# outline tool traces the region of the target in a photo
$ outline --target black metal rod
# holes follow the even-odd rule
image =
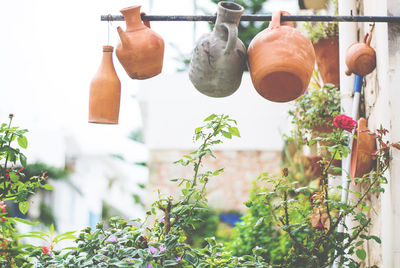
[[[400,23],[400,16],[334,16],[312,15],[282,15],[281,18],[282,21],[314,21],[337,22],[375,22],[396,23]],[[215,22],[217,16],[209,15],[142,15],[142,20],[145,21],[202,21]],[[241,17],[241,21],[271,21],[271,15],[244,15]],[[101,21],[124,21],[124,17],[121,15],[101,15]]]

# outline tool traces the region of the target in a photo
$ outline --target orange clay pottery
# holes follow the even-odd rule
[[[238,31],[237,27],[240,21],[244,8],[236,3],[222,1],[218,3],[217,17],[214,29],[211,33],[203,35],[197,42],[193,52],[189,68],[189,78],[197,90],[203,94],[212,97],[225,97],[231,95],[239,88],[246,62],[246,49],[243,43],[238,37]]]
[[[140,6],[133,6],[120,10],[124,17],[126,22],[126,31],[123,31],[120,26],[117,29],[121,42],[117,45],[116,54],[121,64],[129,76],[133,79],[148,79],[161,73],[163,64],[164,44],[162,37],[150,29],[150,24],[147,22],[143,23],[141,19]]]
[[[350,75],[354,73],[361,76],[364,76],[370,73],[375,69],[376,65],[376,53],[374,49],[370,45],[372,37],[372,33],[366,34],[362,42],[352,44],[347,50],[346,57],[346,64],[348,68],[345,75]]]
[[[315,63],[315,55],[313,47],[309,39],[293,27],[293,23],[288,22],[280,23],[281,14],[290,14],[286,12],[279,11],[273,13],[272,20],[268,28],[257,34],[251,42],[248,49],[248,61],[249,69],[253,84],[258,93],[265,98],[271,101],[278,102],[286,102],[294,100],[304,93],[310,81]]]
[[[375,135],[371,133],[367,127],[367,122],[365,118],[360,118],[358,121],[356,132],[357,139],[353,139],[351,160],[350,173],[350,177],[354,184],[354,178],[360,178],[365,174],[371,171],[373,164],[372,153],[375,151],[376,147]]]
[[[102,61],[98,70],[91,82],[90,86],[89,107],[89,123],[117,124],[119,115],[120,102],[121,84],[114,68],[112,57],[113,47],[111,46],[103,46],[103,56]]]
[[[335,86],[339,86],[340,82],[339,61],[339,44],[338,37],[336,36],[331,38],[323,39],[313,43],[314,48],[315,52],[318,69],[322,79],[324,83],[334,84]]]

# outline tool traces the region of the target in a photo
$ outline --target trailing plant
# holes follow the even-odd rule
[[[253,250],[257,250],[264,260],[271,265],[278,266],[283,264],[284,257],[287,255],[291,245],[288,235],[286,234],[275,225],[273,210],[271,209],[273,204],[271,200],[266,201],[263,193],[270,191],[266,186],[257,185],[257,181],[254,181],[250,194],[249,200],[244,204],[249,208],[242,217],[242,221],[237,223],[233,230],[232,236],[231,240],[227,243],[227,249],[232,251],[232,254],[236,256],[240,256],[252,254]]]
[[[338,37],[339,33],[339,31],[338,22],[312,22],[308,21],[310,22],[305,22],[302,26],[302,30],[311,41],[313,43],[317,42],[320,40],[327,39],[333,37]],[[330,1],[334,11],[334,15],[337,16],[338,14],[338,5],[337,0],[332,0]]]
[[[40,188],[50,190],[53,188],[47,183],[47,178],[45,174],[29,177],[25,176],[24,169],[27,164],[27,160],[21,149],[27,149],[28,143],[25,134],[27,130],[12,126],[13,115],[9,114],[9,123],[0,124],[0,159],[1,163],[0,168],[0,257],[0,267],[20,267],[24,262],[24,254],[21,246],[18,242],[18,234],[15,226],[18,221],[27,224],[35,224],[16,217],[9,217],[6,201],[16,203],[20,211],[24,214],[28,211],[29,205],[28,200],[28,196]],[[22,164],[22,168],[16,166]]]
[[[291,123],[294,124],[294,128],[292,132],[292,138],[297,138],[297,141],[301,143],[302,139],[307,144],[307,139],[313,131],[320,129],[333,128],[333,118],[341,113],[340,100],[340,93],[338,88],[331,84],[325,84],[321,86],[318,82],[318,77],[315,72],[313,82],[310,83],[310,87],[305,94],[297,99],[293,109],[289,111],[289,116],[291,119]]]
[[[102,223],[97,224],[95,231],[88,228],[82,231],[76,241],[77,246],[72,249],[51,250],[47,252],[39,250],[31,250],[28,259],[38,267],[57,267],[61,266],[76,267],[176,267],[269,267],[255,249],[251,254],[240,257],[233,256],[230,252],[226,251],[221,243],[217,243],[214,238],[206,238],[207,244],[204,248],[198,249],[192,247],[186,243],[187,234],[197,231],[193,228],[201,220],[200,213],[207,210],[206,187],[208,182],[224,170],[206,171],[201,170],[202,161],[206,156],[215,157],[211,150],[212,146],[221,143],[221,136],[230,139],[234,136],[240,137],[235,121],[224,115],[217,115],[213,114],[205,119],[205,124],[195,130],[194,141],[200,142],[199,148],[174,163],[193,167],[193,177],[171,179],[181,188],[181,194],[177,200],[170,196],[165,196],[160,193],[158,200],[154,202],[147,216],[159,217],[153,224],[147,223],[147,219],[144,221],[136,220],[130,223],[120,219],[114,218],[110,220],[110,228],[106,229]]]
[[[278,225],[290,238],[292,243],[288,254],[283,260],[282,267],[326,267],[332,264],[337,259],[343,267],[359,267],[359,263],[356,257],[363,261],[366,257],[366,252],[362,245],[369,240],[374,240],[380,244],[379,236],[369,235],[369,229],[372,220],[368,216],[369,207],[366,201],[370,193],[380,193],[384,192],[382,185],[387,182],[384,174],[388,166],[388,157],[386,153],[392,144],[386,142],[378,142],[378,150],[374,153],[377,159],[377,168],[361,178],[357,178],[356,182],[365,185],[364,190],[360,192],[342,189],[342,186],[334,187],[328,184],[328,171],[335,157],[343,157],[351,151],[346,142],[351,138],[350,132],[355,125],[355,121],[345,120],[341,117],[336,117],[336,123],[337,127],[329,137],[318,137],[311,140],[311,144],[321,140],[329,141],[332,146],[326,146],[329,152],[320,163],[324,169],[318,184],[314,187],[306,186],[299,187],[297,181],[288,180],[289,170],[284,169],[281,176],[271,176],[263,173],[259,180],[273,185],[273,190],[262,194],[266,204],[273,204],[274,224]],[[332,192],[344,190],[352,194],[356,197],[347,203],[343,203],[332,197]],[[338,232],[338,226],[348,216],[352,221],[352,226],[344,225],[346,231]],[[386,130],[376,130],[377,141],[382,141]]]

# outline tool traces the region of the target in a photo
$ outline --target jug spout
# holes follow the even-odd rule
[[[127,38],[126,34],[119,25],[117,28],[118,33],[120,37],[121,43],[122,46],[126,45],[128,41]]]

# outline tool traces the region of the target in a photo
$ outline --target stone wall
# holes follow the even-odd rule
[[[243,203],[248,200],[249,195],[249,191],[252,185],[252,181],[256,179],[261,173],[268,172],[272,174],[280,173],[281,152],[273,151],[263,151],[253,150],[245,151],[221,150],[214,152],[216,159],[209,156],[205,157],[201,170],[216,170],[224,167],[224,172],[218,176],[210,178],[207,188],[207,196],[210,206],[221,211],[228,211],[232,210],[244,212],[246,208]],[[191,178],[193,171],[192,167],[184,167],[179,164],[173,164],[173,162],[180,159],[184,154],[188,154],[190,151],[174,150],[151,150],[149,161],[149,184],[148,188],[149,196],[145,203],[149,206],[156,198],[158,188],[163,194],[174,195],[178,194],[176,183],[170,182],[171,178]]]

